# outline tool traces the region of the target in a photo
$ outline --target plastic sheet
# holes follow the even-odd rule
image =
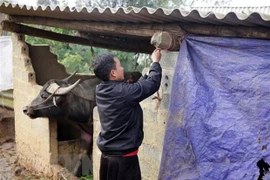
[[[10,36],[0,36],[0,91],[11,89],[13,88],[13,78],[12,61],[12,40]]]
[[[270,163],[270,123],[270,40],[264,40],[209,37],[202,37],[188,36],[182,43],[174,74],[169,110],[169,114],[165,136],[163,153],[159,176],[160,180],[193,180],[197,179],[204,180],[257,180],[260,174],[257,162],[262,158],[266,163]],[[270,179],[269,174],[264,174],[263,179]]]

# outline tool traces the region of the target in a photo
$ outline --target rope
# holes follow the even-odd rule
[[[50,96],[40,103],[36,105],[32,105],[28,107],[33,109],[31,110],[39,110],[48,108],[56,106],[54,107],[58,107],[57,106],[55,99],[53,99],[53,104],[51,105],[45,106],[38,108],[33,108],[33,106],[39,106],[48,101],[51,97],[55,98],[55,96],[54,96],[56,92],[60,87],[58,87]],[[71,93],[80,98],[85,100],[95,102],[95,101],[84,97],[77,94],[73,92],[71,92]]]
[[[33,106],[39,106],[44,103],[48,101],[51,97],[53,97],[56,92],[60,87],[60,85],[50,96],[43,101],[36,105],[32,105],[28,107],[33,109],[31,110],[36,110],[45,109],[51,107],[56,106],[56,104],[51,105],[40,108],[33,108]]]

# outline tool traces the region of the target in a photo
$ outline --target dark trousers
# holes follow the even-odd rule
[[[100,180],[141,180],[141,173],[139,164],[138,157],[137,155],[127,157],[119,156],[110,156],[102,154],[100,162]]]

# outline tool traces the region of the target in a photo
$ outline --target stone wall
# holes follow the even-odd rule
[[[23,114],[23,107],[29,104],[38,94],[42,86],[37,84],[35,80],[39,79],[39,83],[43,83],[51,78],[58,78],[67,77],[63,67],[57,63],[57,57],[50,52],[48,46],[30,46],[24,42],[24,36],[22,35],[13,34],[13,80],[14,92],[13,90],[14,104],[15,130],[15,138],[18,157],[19,162],[27,168],[46,175],[49,176],[53,176],[55,169],[50,165],[59,163],[58,162],[57,124],[56,120],[49,120],[46,118],[31,119],[27,116]],[[34,67],[40,69],[39,73],[35,73],[33,66],[34,63],[40,64]]]
[[[153,95],[142,102],[141,103],[142,108],[144,113],[144,140],[142,145],[139,150],[140,168],[141,166],[142,179],[147,180],[156,180],[158,177],[163,147],[163,142],[168,113],[168,108],[170,97],[172,81],[174,70],[175,64],[178,56],[178,52],[172,52],[162,51],[162,58],[160,63],[163,69],[161,86],[158,92]],[[97,108],[94,108],[94,136],[93,159],[94,163],[93,167],[94,173],[94,179],[97,180],[99,179],[99,165],[100,157],[101,153],[97,147],[96,142],[98,133],[100,132],[100,126]],[[155,97],[160,97],[162,101],[160,101]]]

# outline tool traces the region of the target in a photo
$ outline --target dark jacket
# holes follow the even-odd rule
[[[105,81],[100,84],[96,87],[96,99],[101,125],[101,131],[99,135],[97,140],[97,144],[99,148],[103,153],[107,154],[111,154],[120,155],[128,153],[135,150],[141,145],[143,138],[143,113],[140,104],[141,101],[155,93],[159,89],[161,80],[162,70],[159,63],[155,62],[150,68],[148,77],[142,78],[137,82],[132,84],[127,83],[123,81]]]

